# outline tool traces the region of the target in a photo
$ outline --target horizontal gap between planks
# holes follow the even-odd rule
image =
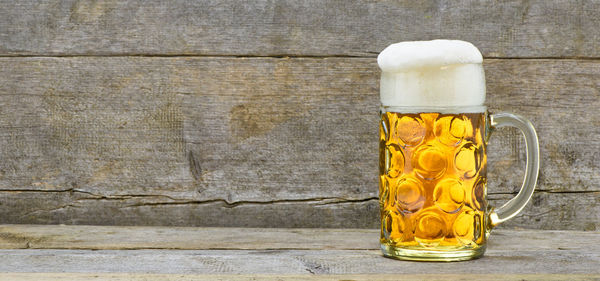
[[[33,54],[0,54],[0,58],[66,58],[89,57],[153,57],[164,58],[191,57],[224,58],[353,58],[362,59],[375,58],[377,54],[369,56],[361,55],[301,55],[285,54],[255,55],[249,54],[241,55],[219,54],[126,54],[55,54],[51,55]],[[600,57],[581,57],[575,56],[555,57],[551,56],[547,57],[539,56],[541,57],[511,57],[485,56],[484,59],[513,60],[592,60],[590,61],[600,60]]]

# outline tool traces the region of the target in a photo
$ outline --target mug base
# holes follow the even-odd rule
[[[462,261],[476,259],[482,256],[486,249],[486,245],[482,245],[475,248],[455,250],[445,250],[441,249],[435,250],[422,247],[397,247],[386,244],[381,244],[381,248],[384,256],[390,258],[402,260],[421,261]]]

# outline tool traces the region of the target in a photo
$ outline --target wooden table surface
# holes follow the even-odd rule
[[[280,280],[284,279],[305,280],[394,280],[400,278],[422,280],[473,280],[477,279],[508,280],[600,280],[600,232],[517,230],[499,229],[493,230],[485,257],[473,261],[449,263],[400,261],[384,258],[378,247],[378,231],[373,229],[200,228],[186,227],[66,226],[62,225],[2,225],[0,229],[0,280],[78,279],[155,280]]]

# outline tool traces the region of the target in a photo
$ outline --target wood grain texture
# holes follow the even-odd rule
[[[170,249],[193,250],[213,250],[217,249],[246,250],[294,249],[299,250],[327,250],[331,249],[342,250],[370,250],[379,248],[379,232],[373,229],[326,229],[304,228],[228,228],[167,227],[120,226],[53,225],[1,225],[0,230],[0,249],[84,249],[99,250]],[[553,231],[554,235],[552,239],[557,241],[574,232],[580,241],[588,240],[594,237],[594,232]],[[526,237],[527,230],[516,231],[518,237]],[[342,235],[344,242],[340,243]],[[554,246],[565,245],[559,243]]]
[[[521,230],[494,230],[489,240],[488,249],[483,258],[473,261],[456,263],[410,262],[393,260],[382,257],[379,247],[377,230],[354,229],[288,229],[158,227],[2,225],[0,232],[0,278],[10,280],[33,280],[42,276],[46,280],[66,279],[161,280],[348,280],[395,280],[400,273],[405,280],[596,280],[600,275],[597,265],[600,260],[600,232]]]
[[[451,1],[349,1],[337,0],[319,1],[315,0],[257,1],[173,1],[166,3],[159,1],[114,1],[110,0],[94,1],[17,1],[3,0],[0,4],[0,55],[150,55],[315,56],[374,56],[392,42],[443,38],[460,39],[472,42],[481,49],[486,57],[600,57],[600,46],[596,43],[600,33],[600,4],[596,1],[477,1],[473,0]]]
[[[64,249],[113,250],[169,249],[186,250],[354,250],[378,250],[380,232],[375,229],[330,229],[308,228],[260,228],[176,227],[110,226],[64,225],[1,225],[0,230],[0,249]],[[561,250],[600,251],[600,232],[594,231],[532,230],[522,229],[493,229],[487,248],[509,251]]]
[[[377,158],[378,86],[379,72],[372,58],[294,58],[136,57],[70,57],[66,58],[0,58],[0,169],[0,223],[36,223],[285,227],[377,227]],[[596,113],[600,105],[600,62],[593,60],[485,60],[488,85],[488,103],[492,111],[512,111],[529,117],[536,126],[541,143],[542,163],[538,191],[522,216],[505,225],[550,229],[598,229],[600,208],[600,114]],[[496,207],[515,193],[520,185],[524,165],[523,142],[516,132],[504,129],[495,133],[489,146],[489,195]]]
[[[384,258],[379,250],[197,250],[130,250],[126,251],[112,250],[0,250],[3,262],[0,266],[0,272],[28,272],[119,273],[136,272],[140,273],[187,274],[322,274],[367,274],[384,272],[390,274],[418,274],[435,272],[439,274],[467,274],[476,272],[490,274],[600,274],[596,265],[600,262],[599,252],[589,252],[557,250],[516,251],[489,250],[483,258],[474,261],[458,263],[429,263],[405,262]]]
[[[393,281],[398,280],[400,274],[382,274],[378,273],[362,274],[340,274],[316,275],[282,274],[273,275],[267,274],[160,274],[134,273],[0,273],[0,278],[17,281],[37,281],[41,279],[50,281],[57,280],[106,280],[117,281],[121,280],[144,281],[169,281],[173,280],[206,281],[254,281],[258,280],[273,281],[289,280],[300,281],[314,280],[321,281],[329,281],[352,280],[360,281],[364,280],[373,281],[371,280]],[[402,280],[429,280],[436,281],[457,280],[461,281],[476,280],[509,281],[525,281],[529,280],[550,281],[562,281],[566,280],[579,281],[597,281],[599,277],[598,274],[467,274],[401,274]]]
[[[563,274],[559,276],[585,279],[599,276],[600,270],[596,265],[600,262],[600,232],[520,230],[495,230],[490,237],[487,252],[483,258],[474,261],[454,263],[418,262],[405,262],[384,258],[378,248],[378,234],[376,230],[338,229],[270,229],[214,228],[127,227],[5,225],[0,228],[0,248],[20,247],[13,241],[28,242],[29,249],[0,249],[0,273],[83,273],[184,274],[214,274],[223,278],[233,274],[270,274],[307,277],[342,274],[384,274],[378,277],[389,278],[391,274],[404,274],[415,275],[436,273],[441,274],[470,276],[471,280],[489,274],[497,279],[504,275],[508,278],[534,278],[525,274]]]

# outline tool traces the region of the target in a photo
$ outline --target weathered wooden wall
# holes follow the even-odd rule
[[[538,189],[523,214],[507,223],[503,227],[592,230],[600,228],[600,115],[600,2],[590,1],[332,1],[89,1],[0,1],[0,223],[33,223],[290,227],[378,227],[377,177],[378,70],[375,57],[386,45],[397,41],[454,38],[473,42],[484,53],[488,89],[487,103],[492,111],[511,111],[529,117],[537,127],[541,143],[542,163]],[[494,134],[489,149],[489,198],[496,206],[513,196],[520,186],[524,161],[524,144],[515,130],[503,129]]]

